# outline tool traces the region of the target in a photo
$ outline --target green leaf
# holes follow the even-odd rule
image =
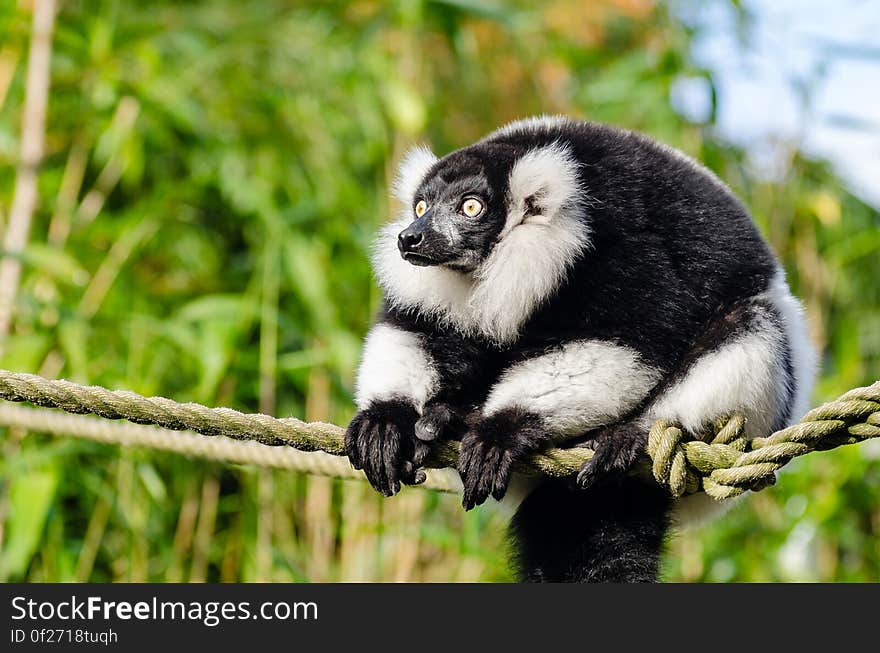
[[[37,551],[41,535],[47,520],[60,476],[58,469],[55,466],[28,472],[12,479],[9,488],[9,505],[8,532],[2,554],[2,568],[7,578],[19,578],[23,577]]]
[[[88,281],[89,277],[88,273],[71,254],[57,248],[32,241],[21,256],[27,266],[40,271],[55,280],[69,285],[82,286]]]

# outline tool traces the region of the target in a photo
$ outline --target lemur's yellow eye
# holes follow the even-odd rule
[[[472,198],[468,198],[462,203],[461,212],[468,217],[475,217],[481,213],[483,209],[483,204],[479,200]]]
[[[418,218],[423,216],[427,210],[428,206],[424,200],[420,200],[416,205],[415,209],[415,213]]]

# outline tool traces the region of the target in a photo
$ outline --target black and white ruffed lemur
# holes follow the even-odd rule
[[[676,501],[651,480],[628,472],[645,450],[649,425],[659,417],[676,420],[693,432],[722,415],[743,413],[751,438],[785,426],[805,412],[815,364],[799,302],[791,296],[781,267],[741,203],[717,177],[683,153],[634,132],[560,117],[542,117],[509,124],[476,143],[438,159],[426,147],[413,149],[401,164],[395,190],[404,207],[402,216],[382,231],[375,245],[374,268],[385,297],[380,319],[367,336],[355,390],[358,409],[346,432],[346,453],[380,493],[391,497],[403,484],[420,482],[431,442],[439,438],[461,439],[459,464],[465,510],[506,494],[513,464],[534,452],[553,445],[589,444],[596,453],[573,480],[534,482],[512,519],[514,561],[524,581],[654,581],[666,528],[685,513],[705,512],[712,500],[702,494]]]

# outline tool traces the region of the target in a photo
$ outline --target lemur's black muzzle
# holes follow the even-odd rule
[[[415,222],[398,234],[398,248],[404,257],[407,253],[415,253],[418,249],[424,240],[424,234],[422,230],[417,227]]]
[[[434,250],[436,250],[436,234],[431,231],[424,216],[416,220],[400,233],[398,237],[398,248],[403,258],[408,262],[414,265],[421,266],[435,265],[439,262]]]

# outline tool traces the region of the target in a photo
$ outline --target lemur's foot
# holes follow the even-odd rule
[[[647,443],[647,433],[637,425],[632,423],[624,423],[611,426],[601,431],[589,444],[595,451],[594,456],[583,464],[577,476],[577,484],[584,489],[613,480],[617,480],[630,471],[641,455],[645,452]]]
[[[417,421],[415,425],[415,435],[420,441],[431,442],[438,439],[460,439],[466,427],[464,420],[460,415],[450,404],[440,402],[426,405],[421,417]]]
[[[414,485],[425,481],[425,473],[421,468],[429,452],[428,444],[415,437],[414,429],[418,414],[416,410],[409,402],[401,400],[376,401],[365,409],[358,412],[348,426],[345,436],[345,450],[354,469],[362,469],[371,485],[384,496],[392,496],[399,491],[401,482]]]
[[[458,465],[464,488],[462,505],[467,511],[485,502],[490,495],[499,501],[504,495],[508,486],[513,465],[528,455],[541,449],[550,439],[539,418],[534,414],[520,408],[507,408],[489,417],[474,415],[469,421],[469,430],[462,439]]]

